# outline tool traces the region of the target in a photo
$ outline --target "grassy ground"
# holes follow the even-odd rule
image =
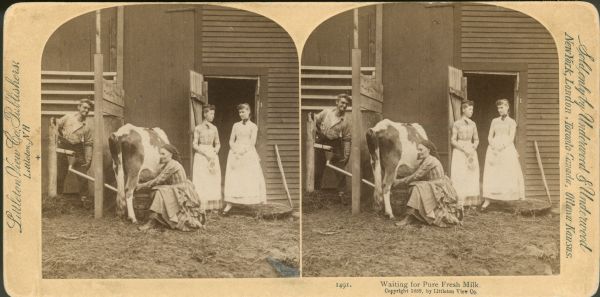
[[[303,197],[303,276],[424,276],[447,275],[534,275],[559,273],[559,216],[550,214],[539,216],[523,216],[507,210],[511,207],[491,205],[485,214],[472,209],[466,212],[462,227],[443,228],[420,225],[411,225],[403,228],[395,226],[394,222],[370,210],[369,200],[363,205],[361,214],[352,217],[349,205],[343,206],[333,192],[316,192]],[[403,218],[405,199],[398,198],[398,192],[391,195],[397,200],[393,205],[395,215],[399,219]]]
[[[148,231],[138,231],[137,226],[116,218],[111,212],[101,219],[94,219],[92,211],[85,211],[74,198],[61,198],[51,201],[44,201],[42,225],[42,266],[43,278],[165,278],[278,277],[282,275],[268,262],[267,257],[292,268],[299,268],[299,223],[297,219],[265,220],[247,216],[233,214],[229,217],[221,217],[215,214],[208,214],[208,223],[206,229],[187,233],[173,230],[156,229]]]

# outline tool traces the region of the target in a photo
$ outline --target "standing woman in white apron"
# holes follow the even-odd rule
[[[226,205],[221,214],[226,216],[234,204],[241,204],[248,205],[266,203],[266,188],[265,181],[258,154],[255,148],[257,137],[258,127],[250,119],[250,106],[246,103],[236,106],[241,120],[233,125],[229,143],[231,148],[228,155],[225,178],[224,197]]]
[[[215,114],[215,105],[208,105],[203,108],[203,122],[196,126],[194,130],[193,147],[194,151],[193,176],[193,183],[201,201],[203,210],[218,210],[222,208],[221,174],[218,153],[220,149],[220,144],[218,131],[216,126],[212,124]]]
[[[451,168],[451,179],[458,196],[458,208],[477,206],[481,205],[480,192],[480,174],[477,150],[479,140],[476,123],[470,119],[473,114],[474,105],[473,101],[463,101],[461,107],[462,117],[453,123],[451,142],[453,148]]]
[[[500,116],[492,120],[488,137],[489,145],[486,154],[485,165],[483,177],[483,196],[485,200],[481,207],[482,212],[486,210],[492,200],[501,201],[523,200],[525,196],[524,183],[524,179],[519,161],[519,156],[514,144],[514,140],[517,126],[516,121],[508,116],[509,104],[508,99],[501,99],[496,102],[498,110]]]

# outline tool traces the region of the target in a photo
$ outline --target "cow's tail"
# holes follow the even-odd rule
[[[377,208],[381,208],[381,203],[383,199],[382,190],[382,177],[383,171],[382,171],[380,151],[378,138],[376,132],[371,128],[367,130],[366,139],[367,144],[370,155],[375,187],[374,190],[374,200]]]
[[[122,216],[124,213],[125,199],[124,195],[125,191],[125,179],[123,164],[122,153],[119,138],[115,133],[112,133],[109,138],[109,150],[112,158],[113,164],[113,168],[117,185],[118,192],[116,196],[117,214]]]

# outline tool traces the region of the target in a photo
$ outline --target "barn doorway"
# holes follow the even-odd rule
[[[495,118],[499,116],[496,105],[496,101],[503,98],[508,99],[510,103],[509,116],[517,121],[517,106],[516,101],[518,89],[518,74],[480,73],[470,73],[465,71],[463,76],[467,77],[467,89],[468,99],[474,102],[474,111],[472,119],[477,125],[477,127],[480,143],[477,150],[481,174],[483,173],[486,152],[488,145],[488,137],[491,121]],[[515,145],[518,143],[515,137]]]
[[[225,171],[228,153],[230,148],[229,141],[233,124],[240,120],[236,106],[242,103],[249,103],[251,110],[251,121],[258,125],[257,116],[258,112],[256,106],[256,96],[258,89],[258,78],[232,78],[214,77],[206,76],[205,79],[208,84],[208,103],[214,105],[216,109],[215,116],[213,123],[218,129],[221,146],[219,153],[219,159],[221,167],[222,181],[224,182]]]

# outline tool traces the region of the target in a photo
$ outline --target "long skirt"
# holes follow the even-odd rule
[[[203,210],[221,209],[222,205],[221,178],[221,171],[218,157],[216,154],[211,163],[205,156],[195,152],[193,167],[193,183],[200,199]]]
[[[452,186],[449,178],[443,176],[443,178],[431,181],[419,181],[411,183],[410,194],[409,200],[407,206],[416,210],[415,215],[418,219],[431,225],[435,225],[441,227],[447,227],[448,225],[460,223],[457,217],[458,212],[457,201],[457,194]]]
[[[507,201],[524,199],[525,195],[524,184],[524,180],[516,149],[513,145],[509,145],[504,150],[497,152],[488,147],[486,154],[485,164],[483,178],[483,197],[495,200]]]
[[[480,191],[480,175],[478,158],[476,152],[471,158],[467,158],[467,156],[462,150],[454,149],[452,154],[451,175],[451,180],[459,200],[458,202],[459,206],[475,206],[481,204]]]
[[[178,229],[184,231],[188,231],[202,227],[202,219],[204,212],[201,208],[201,203],[195,190],[192,183],[187,180],[183,183],[175,185],[163,185],[153,187],[153,201],[149,209],[158,214],[158,220],[162,223],[173,229]]]
[[[244,155],[240,156],[233,154],[231,150],[228,155],[225,179],[224,196],[224,200],[230,203],[250,205],[251,204],[258,204],[266,202],[266,188],[264,176],[260,164],[259,157],[253,145]]]

